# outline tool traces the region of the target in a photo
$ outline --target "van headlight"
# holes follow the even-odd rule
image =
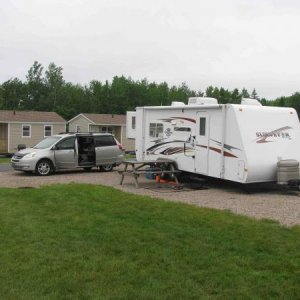
[[[37,153],[35,152],[30,153],[26,154],[23,158],[27,158],[26,159],[35,157]]]

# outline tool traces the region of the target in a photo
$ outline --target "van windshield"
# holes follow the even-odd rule
[[[59,140],[62,138],[60,137],[51,136],[51,137],[46,138],[33,147],[35,149],[45,149],[50,147]]]

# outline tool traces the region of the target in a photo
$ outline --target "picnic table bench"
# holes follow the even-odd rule
[[[151,174],[161,176],[168,174],[175,180],[176,185],[180,185],[177,176],[178,173],[181,173],[181,171],[177,170],[175,162],[171,160],[165,159],[151,160],[147,160],[139,161],[131,159],[132,160],[125,160],[121,163],[125,166],[123,170],[118,171],[121,176],[120,185],[122,185],[125,176],[130,176],[134,177],[136,188],[139,188],[138,179],[141,174]],[[127,168],[130,167],[130,169]]]

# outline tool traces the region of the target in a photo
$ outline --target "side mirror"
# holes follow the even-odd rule
[[[57,148],[55,144],[51,149],[52,150],[56,150]]]

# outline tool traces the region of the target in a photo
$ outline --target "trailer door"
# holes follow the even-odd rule
[[[197,173],[204,174],[208,174],[208,167],[209,145],[209,116],[207,112],[198,112],[196,116],[196,121],[195,144],[195,172]]]

